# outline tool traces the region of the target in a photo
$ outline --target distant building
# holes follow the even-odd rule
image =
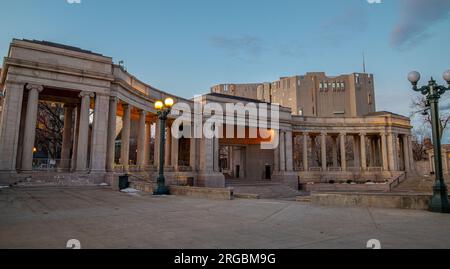
[[[281,106],[291,108],[292,114],[296,115],[312,117],[358,117],[367,115],[376,111],[374,87],[374,79],[372,74],[355,73],[347,75],[342,75],[334,77],[328,77],[324,72],[313,72],[302,76],[284,77],[277,81],[271,83],[249,84],[222,84],[211,87],[212,92],[255,99],[266,102],[280,104]]]

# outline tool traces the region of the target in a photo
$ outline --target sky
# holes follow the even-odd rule
[[[409,116],[411,100],[418,94],[412,91],[406,78],[409,71],[416,70],[422,73],[424,84],[432,75],[443,85],[442,73],[450,67],[450,0],[188,0],[2,0],[0,12],[0,55],[6,55],[9,44],[13,38],[22,38],[51,41],[79,47],[113,57],[115,62],[123,60],[128,71],[143,81],[159,89],[187,98],[207,92],[212,85],[223,83],[246,83],[274,81],[283,76],[301,75],[307,72],[325,71],[329,76],[363,71],[363,54],[365,55],[367,72],[374,74],[375,80],[377,108]],[[450,92],[442,100],[442,107],[450,106]]]

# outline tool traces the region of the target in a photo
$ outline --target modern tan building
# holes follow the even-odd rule
[[[375,112],[374,78],[372,74],[356,73],[332,77],[326,76],[326,74],[321,72],[313,72],[303,76],[283,77],[279,80],[271,83],[251,84],[223,84],[211,87],[212,92],[255,99],[270,103],[276,103],[282,106],[291,108],[294,115],[318,117],[354,117],[363,116]]]
[[[13,40],[4,61],[0,76],[1,97],[0,134],[0,183],[18,184],[39,182],[62,185],[78,185],[111,182],[120,175],[129,174],[139,181],[152,182],[156,179],[161,128],[165,128],[167,136],[165,162],[168,184],[181,184],[190,178],[196,187],[225,187],[229,178],[243,181],[274,180],[296,188],[299,182],[322,182],[328,179],[372,180],[394,182],[400,174],[413,171],[410,118],[386,112],[376,112],[373,100],[373,79],[371,75],[357,74],[330,79],[321,73],[281,80],[279,84],[268,87],[269,91],[261,94],[261,84],[239,87],[227,87],[228,94],[218,86],[216,92],[201,96],[197,102],[172,95],[143,82],[113,62],[112,58],[78,48],[47,42],[23,40]],[[171,129],[178,118],[173,114],[165,126],[160,126],[154,107],[155,101],[170,97],[174,98],[176,103],[183,103],[191,110],[187,118],[196,119],[195,107],[202,109],[213,103],[225,108],[229,104],[265,104],[269,101],[281,103],[282,91],[303,93],[302,87],[306,88],[304,97],[297,98],[294,109],[288,105],[279,108],[276,126],[269,126],[270,140],[279,146],[271,149],[260,148],[265,139],[248,137],[240,138],[193,138],[172,136]],[[64,123],[61,159],[49,161],[49,166],[42,168],[34,152],[39,102],[51,102],[64,104]],[[252,119],[234,114],[237,125],[251,130]],[[343,94],[342,102],[331,108],[326,107],[332,96]],[[258,115],[256,119],[267,118],[270,123],[274,115]],[[136,152],[131,152],[130,141],[137,141]],[[204,115],[201,123],[205,123],[213,117]],[[150,150],[152,142],[155,150]],[[232,127],[225,124],[224,129]]]

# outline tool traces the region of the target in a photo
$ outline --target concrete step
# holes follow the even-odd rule
[[[304,203],[311,203],[311,196],[297,196],[296,199],[297,202]]]
[[[271,183],[273,184],[267,184],[245,185],[236,185],[232,186],[235,194],[239,196],[250,197],[258,197],[261,199],[294,199],[301,194],[298,190],[293,189],[286,185],[281,184],[277,184]]]

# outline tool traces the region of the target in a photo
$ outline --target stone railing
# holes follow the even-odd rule
[[[322,167],[310,167],[309,170],[311,172],[322,172]]]
[[[361,172],[362,171],[361,167],[349,167],[346,169],[350,172]]]
[[[368,171],[371,172],[382,172],[383,170],[383,168],[381,167],[368,167]]]
[[[340,167],[329,167],[328,170],[330,172],[341,172],[342,170],[342,168]]]

